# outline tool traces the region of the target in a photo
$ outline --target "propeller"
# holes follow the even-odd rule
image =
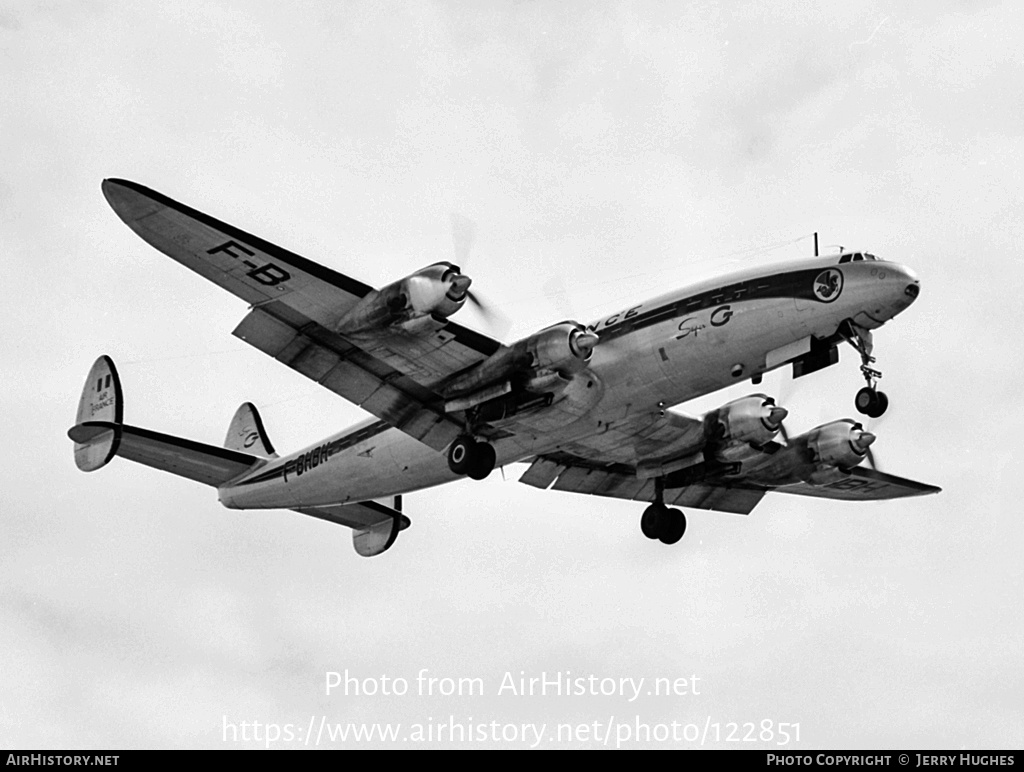
[[[869,436],[872,438],[867,447],[865,453],[865,457],[871,469],[875,471],[880,471],[874,452],[870,445],[877,436],[873,433],[865,433],[865,436]]]
[[[766,420],[766,424],[771,428],[776,428],[787,446],[789,443],[789,435],[784,422],[789,413],[788,409],[776,406],[776,400],[768,395],[763,404],[765,406],[770,406],[769,415]]]
[[[853,426],[854,430],[860,431],[860,434],[854,439],[850,441],[856,452],[863,453],[870,466],[874,471],[878,471],[874,455],[871,446],[877,440],[877,435],[871,432],[864,430],[863,425],[857,422]]]
[[[543,285],[543,291],[546,297],[563,317],[567,319],[576,319],[577,316],[570,300],[566,286],[561,276],[556,273],[552,273]]]
[[[474,221],[453,211],[450,217],[454,255],[457,264],[466,268],[470,262],[472,249],[476,239],[477,227]],[[476,308],[492,331],[500,338],[504,338],[511,327],[511,320],[493,306],[490,302],[483,300],[479,294],[469,289],[467,283],[466,299]]]
[[[864,425],[858,422],[854,425],[863,432],[856,444],[859,451],[863,449],[866,462],[873,471],[880,471],[875,454],[871,446],[877,439],[877,428],[885,417],[872,419],[870,423],[870,431],[865,430]],[[779,402],[783,404],[789,403],[798,387],[794,378],[786,377],[784,369],[778,383]],[[790,445],[790,438],[789,433],[784,422],[779,421],[779,433],[786,445]],[[772,400],[773,406],[776,401]]]
[[[790,405],[796,386],[794,378],[786,376],[786,368],[781,368],[779,372],[779,376],[776,387],[776,392],[778,395],[777,401],[773,399],[771,404]],[[785,423],[779,420],[779,432],[786,445],[791,444],[790,439],[790,434]]]
[[[866,458],[872,470],[879,471],[875,458],[873,451],[869,447],[866,452]]]
[[[887,411],[880,417],[873,418],[869,422],[872,431],[877,431],[878,426],[885,421],[887,416],[892,415]],[[874,471],[881,471],[877,464],[873,451],[870,448],[867,453],[868,462]]]
[[[450,216],[454,253],[457,263],[461,265],[468,264],[472,248],[475,241],[477,228],[475,222],[457,213],[452,212]]]

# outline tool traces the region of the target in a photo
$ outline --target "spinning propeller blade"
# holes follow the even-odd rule
[[[477,227],[474,221],[453,211],[450,216],[454,257],[461,270],[466,270],[471,261],[473,245],[476,239]],[[498,338],[503,339],[512,326],[511,320],[497,309],[494,305],[484,299],[477,293],[468,289],[466,295],[468,301],[478,310],[487,325]]]

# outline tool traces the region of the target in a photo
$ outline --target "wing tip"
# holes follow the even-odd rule
[[[158,204],[165,203],[162,195],[138,183],[125,179],[112,177],[103,179],[101,186],[101,191],[108,204],[123,221],[131,227],[133,222],[154,211]]]
[[[104,178],[101,183],[101,190],[105,197],[109,200],[111,195],[115,192],[117,187],[125,187],[128,185],[128,181],[120,178],[111,177],[109,178]]]

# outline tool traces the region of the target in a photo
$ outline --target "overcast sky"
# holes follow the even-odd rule
[[[565,2],[148,3],[142,2],[0,2],[0,246],[5,274],[0,345],[7,377],[0,559],[0,744],[12,747],[224,747],[224,723],[396,722],[555,723],[721,723],[722,747],[769,747],[725,740],[727,722],[799,722],[800,748],[1021,747],[1024,743],[1020,471],[1021,387],[1024,14],[1015,3],[709,3]],[[748,518],[691,510],[686,538],[672,549],[643,539],[639,504],[536,490],[515,482],[522,468],[407,496],[412,526],[382,558],[356,556],[349,530],[287,512],[228,512],[209,488],[118,459],[90,476],[76,470],[67,434],[86,372],[98,354],[111,354],[122,372],[127,422],[219,445],[238,403],[255,401],[278,448],[296,449],[362,418],[362,412],[230,336],[245,304],[147,246],[115,217],[99,191],[104,176],[128,177],[375,286],[452,255],[450,212],[475,220],[474,286],[514,320],[509,340],[572,313],[586,321],[717,271],[813,253],[808,234],[907,263],[922,276],[921,299],[875,335],[890,412],[870,425],[884,470],[944,487],[937,497],[861,505],[770,494]],[[762,385],[786,404],[793,432],[854,413],[858,358],[845,346],[840,365],[796,382],[774,373]],[[498,692],[506,672],[623,678],[698,678],[699,694],[520,698]],[[325,672],[346,670],[361,679],[408,679],[406,697],[325,695]],[[435,677],[480,678],[485,694],[461,699],[417,695],[416,677],[422,668]],[[681,407],[697,413],[756,390],[748,383]],[[468,308],[458,320],[484,329]],[[791,244],[750,258],[760,245]]]

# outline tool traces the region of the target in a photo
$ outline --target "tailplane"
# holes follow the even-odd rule
[[[89,472],[102,468],[116,455],[123,458],[216,487],[220,486],[265,462],[260,456],[231,448],[222,448],[123,424],[123,390],[114,363],[108,356],[100,356],[92,366],[80,399],[75,425],[67,433],[74,442],[74,458],[79,469]],[[261,432],[253,447],[259,452],[271,448]],[[233,430],[245,408],[243,404],[232,423]],[[250,414],[261,428],[263,427],[253,407]]]
[[[255,406],[247,402],[239,407],[230,423],[223,448],[124,424],[122,387],[113,360],[101,355],[92,366],[80,399],[75,424],[67,433],[74,442],[75,462],[79,469],[89,472],[100,469],[116,456],[218,488],[233,484],[250,473],[269,465],[278,475],[288,467],[270,460],[278,458]],[[353,544],[358,554],[365,556],[379,555],[390,548],[399,532],[410,526],[410,520],[402,512],[402,495],[385,499],[333,505],[291,507],[294,511],[353,528]]]

